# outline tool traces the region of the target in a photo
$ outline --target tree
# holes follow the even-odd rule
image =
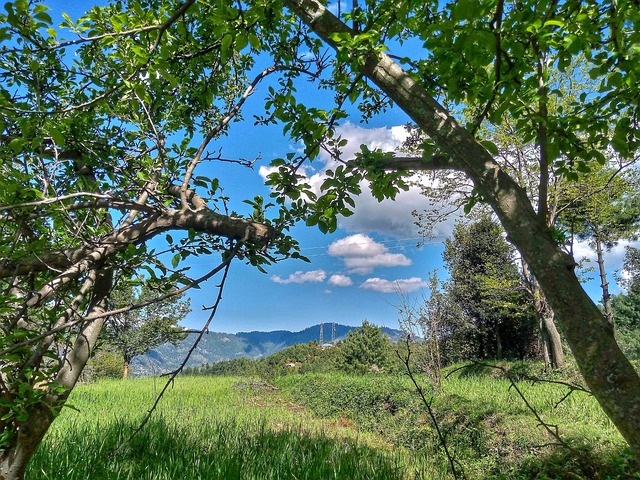
[[[562,240],[567,252],[572,253],[573,235],[562,233],[565,211],[594,193],[597,189],[580,190],[573,187],[576,181],[575,175],[567,176],[560,170],[550,169],[546,174],[544,185],[540,184],[542,167],[549,161],[540,147],[543,142],[532,136],[530,129],[522,129],[522,123],[505,111],[499,123],[482,124],[477,122],[477,106],[463,105],[461,109],[462,121],[472,125],[476,135],[495,147],[494,156],[496,161],[526,192],[533,206],[546,211],[546,222],[558,240]],[[428,234],[436,222],[441,221],[447,215],[463,209],[469,216],[476,217],[486,214],[487,206],[474,197],[473,185],[468,177],[461,172],[443,170],[431,173],[438,181],[420,185],[428,201],[430,209],[417,214],[419,225]],[[577,56],[569,67],[562,71],[547,68],[546,89],[556,91],[555,97],[544,107],[546,114],[552,117],[561,113],[568,108],[584,93],[597,90],[597,83],[582,72],[583,59]],[[554,320],[554,313],[537,281],[527,264],[523,263],[525,285],[534,302],[539,328],[542,351],[546,366],[559,369],[564,363],[564,354],[561,339]],[[409,154],[420,154],[425,138],[418,128],[412,127],[407,145]],[[615,163],[615,156],[607,161],[617,174],[631,166],[621,159]],[[595,173],[584,169],[580,173],[580,180],[590,179]]]
[[[366,176],[376,197],[393,197],[402,184],[397,182],[401,171],[458,170],[472,180],[476,199],[484,201],[494,210],[508,236],[530,268],[554,312],[588,386],[628,443],[640,464],[640,378],[615,341],[613,330],[574,275],[575,261],[562,250],[547,223],[547,193],[550,170],[570,178],[595,163],[606,162],[602,152],[611,147],[626,158],[635,158],[640,138],[637,123],[637,82],[627,80],[640,74],[633,47],[640,25],[640,13],[633,2],[600,3],[514,2],[451,2],[441,8],[438,2],[376,2],[348,13],[345,19],[354,21],[352,29],[317,0],[285,0],[285,4],[321,41],[336,50],[335,69],[327,86],[335,90],[341,103],[359,96],[365,101],[360,110],[370,117],[392,100],[431,140],[421,158],[395,158],[364,150],[355,163],[333,170],[309,222],[331,231],[335,214],[349,211],[348,196],[360,191],[358,182]],[[465,103],[477,110],[476,123],[498,124],[507,110],[526,139],[533,139],[539,146],[538,204],[535,210],[525,191],[494,161],[495,146],[474,135],[473,124],[468,131],[435,97],[439,96],[451,104]],[[583,92],[572,105],[555,116],[549,116],[548,101],[558,95],[547,83],[549,68],[567,69],[577,54],[585,55],[587,72],[599,81],[598,92]],[[292,101],[274,113],[297,139],[307,140],[305,154],[313,154],[332,129],[325,119],[341,118],[341,110],[328,115],[299,107],[297,116],[286,116]],[[415,41],[426,48],[421,59],[386,54],[384,43]],[[298,157],[289,170],[282,161],[280,178],[272,177],[271,184],[286,195],[301,161]],[[309,119],[322,118],[321,126],[309,132]],[[306,34],[293,26],[288,28],[298,36]]]
[[[130,364],[134,357],[145,354],[157,346],[167,343],[171,343],[175,345],[187,336],[178,324],[190,311],[189,300],[182,300],[183,294],[161,301],[151,303],[145,307],[110,317],[105,330],[107,347],[119,352],[123,361],[122,377],[128,379]],[[128,305],[145,303],[154,298],[155,294],[147,288],[144,282],[141,287],[135,289],[132,285],[116,291],[112,298],[114,310]]]
[[[340,355],[338,361],[338,368],[344,371],[363,374],[370,372],[377,372],[382,371],[390,365],[389,357],[390,353],[390,342],[388,337],[382,333],[382,328],[374,325],[365,320],[361,326],[349,332],[347,338],[338,345]]]
[[[522,287],[522,277],[516,266],[512,249],[501,236],[501,227],[489,218],[485,217],[469,225],[459,224],[455,227],[452,238],[446,240],[443,255],[444,262],[450,272],[449,288],[453,301],[457,303],[462,313],[473,327],[467,330],[466,342],[470,347],[471,358],[523,358],[531,348],[534,327],[533,304]]]
[[[460,317],[447,292],[442,292],[436,269],[429,274],[429,294],[427,298],[423,296],[422,301],[411,304],[407,297],[400,296],[401,304],[397,307],[399,312],[398,324],[407,337],[406,345],[411,351],[405,353],[410,356],[419,370],[427,373],[433,385],[437,388],[441,388],[442,378],[441,374],[443,345],[449,337],[453,336],[453,332],[445,333]],[[444,354],[445,361],[451,360],[451,356]],[[460,349],[456,349],[454,355],[458,354],[462,348],[462,344]]]
[[[391,198],[405,185],[405,171],[453,170],[462,172],[474,183],[473,199],[488,203],[536,278],[565,335],[587,384],[640,461],[640,378],[615,342],[613,329],[579,285],[573,259],[562,250],[546,221],[550,171],[569,178],[605,160],[603,153],[610,147],[624,158],[635,159],[639,142],[637,118],[640,67],[635,46],[640,28],[640,13],[633,2],[471,1],[446,3],[407,0],[370,2],[345,14],[353,29],[316,0],[221,2],[211,5],[188,0],[178,5],[160,0],[120,2],[91,12],[73,27],[80,35],[73,43],[56,43],[46,11],[21,0],[7,4],[0,37],[7,47],[2,53],[0,172],[3,221],[0,276],[4,282],[3,312],[1,416],[2,440],[1,477],[17,478],[84,367],[107,313],[106,300],[120,268],[128,275],[144,266],[163,283],[191,282],[177,268],[185,255],[218,252],[222,258],[218,273],[237,254],[259,267],[270,261],[264,245],[272,245],[276,253],[289,254],[296,244],[287,236],[276,236],[300,217],[324,231],[336,229],[336,215],[349,214],[363,179],[369,181],[376,198]],[[246,220],[232,215],[216,179],[194,177],[193,171],[203,159],[216,160],[205,152],[211,140],[226,132],[254,87],[265,75],[279,74],[278,83],[269,91],[262,123],[283,122],[286,135],[305,144],[301,155],[273,161],[278,170],[270,179],[278,212],[268,220],[262,199],[249,200],[256,211]],[[397,158],[365,149],[355,161],[330,171],[320,196],[304,180],[302,165],[324,148],[339,157],[342,140],[333,138],[335,123],[348,116],[344,105],[355,100],[367,120],[393,102],[431,139],[420,158]],[[507,111],[521,133],[539,146],[538,202],[534,206],[520,185],[492,158],[496,148],[472,127],[465,128],[436,98],[450,105],[465,104],[477,111],[474,124],[496,125]],[[598,81],[598,91],[581,94],[563,111],[551,116],[547,105],[559,95],[546,83],[550,68],[569,69],[575,55],[584,55],[586,71]],[[333,109],[309,107],[295,98],[296,79],[304,74],[338,101]],[[384,43],[400,48],[407,41],[426,48],[420,58],[386,55]],[[259,49],[275,62],[250,83],[244,80]],[[149,247],[147,241],[171,230],[181,232],[181,238],[165,237],[172,260]],[[41,360],[65,353],[48,371]],[[194,148],[189,143],[199,131],[205,140]],[[325,55],[324,44],[336,49],[335,58]],[[73,59],[62,54],[73,47]],[[34,386],[49,381],[46,390]]]
[[[611,249],[619,240],[637,237],[638,224],[640,220],[640,213],[636,191],[638,187],[638,172],[634,170],[626,171],[621,168],[604,167],[580,176],[580,181],[569,185],[564,199],[562,222],[581,240],[589,239],[595,248],[599,273],[603,295],[602,300],[605,316],[611,324],[614,319],[604,260],[604,249]]]
[[[249,52],[241,53],[241,19],[229,11],[188,2],[120,2],[90,10],[82,20],[63,22],[76,39],[64,40],[55,28],[44,4],[19,0],[6,3],[0,18],[0,284],[0,479],[21,479],[27,464],[55,416],[59,413],[92,354],[107,319],[172,298],[218,274],[223,284],[231,261],[238,256],[261,269],[277,255],[295,253],[294,242],[283,234],[293,220],[280,212],[269,219],[259,199],[249,200],[256,211],[246,219],[233,212],[233,204],[222,192],[217,178],[196,176],[201,161],[247,164],[210,153],[211,142],[227,132],[253,88],[270,70],[252,80],[246,74],[255,65]],[[111,310],[108,300],[116,283],[142,273],[158,295],[140,303]],[[199,279],[190,278],[180,262],[192,255],[210,255],[220,263]],[[188,10],[201,16],[197,22],[187,16]]]

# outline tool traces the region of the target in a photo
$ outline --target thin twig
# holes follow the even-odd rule
[[[558,425],[550,424],[544,421],[538,412],[530,403],[524,394],[517,385],[516,381],[506,368],[496,365],[474,361],[473,364],[500,370],[510,382],[510,389],[513,388],[522,400],[529,411],[534,415],[540,426],[541,426],[556,440],[557,444],[567,449],[577,456],[580,454],[559,435]]]
[[[225,267],[230,260],[225,261],[206,274],[189,283],[183,287],[153,298],[149,300],[97,314],[90,315],[68,322],[63,325],[59,325],[39,335],[19,343],[14,344],[10,347],[0,351],[0,356],[7,354],[29,345],[37,342],[48,336],[69,328],[81,323],[88,322],[101,318],[115,315],[137,309],[143,308],[149,305],[154,304],[175,296],[179,295],[209,279]],[[233,256],[236,256],[234,251]]]
[[[414,376],[410,366],[410,362],[411,350],[409,336],[407,335],[406,339],[407,353],[404,358],[397,349],[396,354],[404,364],[406,368],[406,371],[427,410],[438,436],[441,445],[448,459],[452,473],[455,479],[462,478],[467,479],[463,468],[459,461],[455,459],[449,450],[445,436],[441,430],[434,412],[432,406],[433,397],[428,401],[423,389],[418,383]],[[460,473],[456,468],[456,464],[460,467]]]

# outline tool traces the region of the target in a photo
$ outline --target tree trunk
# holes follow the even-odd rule
[[[56,395],[48,393],[44,401],[36,404],[30,409],[27,419],[19,423],[18,430],[0,459],[0,480],[22,480],[29,461],[36,450],[54,419],[52,410],[62,407],[71,391],[80,377],[85,366],[92,353],[105,320],[101,318],[85,323],[65,358],[64,364],[55,379],[55,383],[66,388],[63,393]],[[108,269],[98,270],[95,283],[94,294],[87,314],[102,314],[107,311],[107,299],[111,289],[113,272]]]
[[[547,225],[536,214],[525,192],[495,161],[489,152],[408,74],[386,54],[372,49],[366,58],[359,51],[357,56],[365,61],[360,71],[394,101],[436,144],[447,156],[423,161],[425,170],[447,167],[465,172],[472,181],[480,195],[493,208],[509,237],[530,267],[565,334],[586,383],[606,413],[629,444],[640,464],[640,377],[615,341],[612,327],[582,288],[574,273],[575,261],[563,252],[553,239]],[[285,4],[295,12],[322,40],[337,49],[340,34],[353,35],[353,31],[325,8],[318,0],[285,0]]]
[[[607,280],[602,244],[600,237],[596,235],[595,240],[597,256],[597,261],[599,269],[599,273],[601,282],[601,287],[603,294],[602,300],[604,308],[604,315],[608,322],[612,325],[614,324],[614,317],[611,305],[611,296],[608,288],[609,284]]]
[[[127,379],[129,376],[130,365],[130,361],[126,359],[125,360],[123,366],[123,379]]]
[[[554,321],[553,311],[548,309],[540,316],[543,333],[543,338],[545,342],[545,350],[547,353],[550,366],[553,369],[561,368],[565,364],[564,353],[562,347],[561,338]]]
[[[31,414],[28,420],[20,424],[20,428],[12,442],[12,446],[4,452],[0,458],[0,480],[22,480],[29,461],[33,455],[53,420],[50,409],[45,408],[41,408]]]
[[[550,307],[538,282],[534,279],[533,291],[534,293],[534,306],[539,325],[541,338],[543,345],[543,352],[546,368],[556,369],[562,367],[565,362],[561,339],[560,335],[556,327],[554,317],[554,312]]]

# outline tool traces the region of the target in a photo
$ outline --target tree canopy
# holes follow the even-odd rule
[[[157,346],[167,343],[176,344],[188,336],[178,324],[190,312],[190,301],[182,299],[183,294],[165,300],[151,303],[144,307],[110,317],[105,330],[104,339],[106,343],[103,347],[117,352],[122,356],[123,377],[128,377],[130,364],[134,357],[145,354]],[[145,303],[154,298],[155,294],[143,283],[139,286],[128,284],[120,288],[116,288],[111,298],[114,308],[135,304]]]

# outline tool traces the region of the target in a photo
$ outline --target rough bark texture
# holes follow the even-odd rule
[[[38,404],[29,412],[29,416],[25,421],[20,423],[18,431],[12,446],[5,451],[0,459],[0,480],[21,480],[24,476],[27,465],[55,417],[51,410],[61,408],[80,376],[93,351],[104,322],[104,317],[87,323],[83,328],[65,359],[65,363],[56,377],[56,382],[61,386],[66,387],[66,391],[58,395],[48,395],[46,405]],[[89,314],[99,314],[107,311],[107,300],[111,290],[113,274],[111,270],[106,269],[98,272],[95,283],[94,294],[89,309]]]
[[[640,462],[640,378],[615,341],[612,328],[597,307],[584,291],[574,273],[575,264],[572,258],[563,252],[553,240],[544,221],[537,216],[524,190],[500,168],[489,153],[439,104],[409,75],[384,53],[371,53],[361,72],[391,98],[466,173],[498,216],[512,243],[517,247],[538,281],[564,332],[584,378],[597,400],[631,447],[636,457]],[[326,42],[335,47],[331,34],[341,32],[352,33],[348,27],[328,11],[316,0],[286,0],[286,4]]]
[[[533,292],[535,310],[539,325],[545,362],[545,366],[553,369],[562,367],[565,362],[563,350],[560,335],[556,327],[554,319],[554,312],[550,307],[542,291],[538,282],[534,280]]]
[[[37,411],[33,412],[29,419],[23,423],[15,438],[13,447],[4,454],[0,460],[0,480],[22,480],[27,466],[30,459],[33,455],[53,420],[53,417],[48,409],[40,409]]]

